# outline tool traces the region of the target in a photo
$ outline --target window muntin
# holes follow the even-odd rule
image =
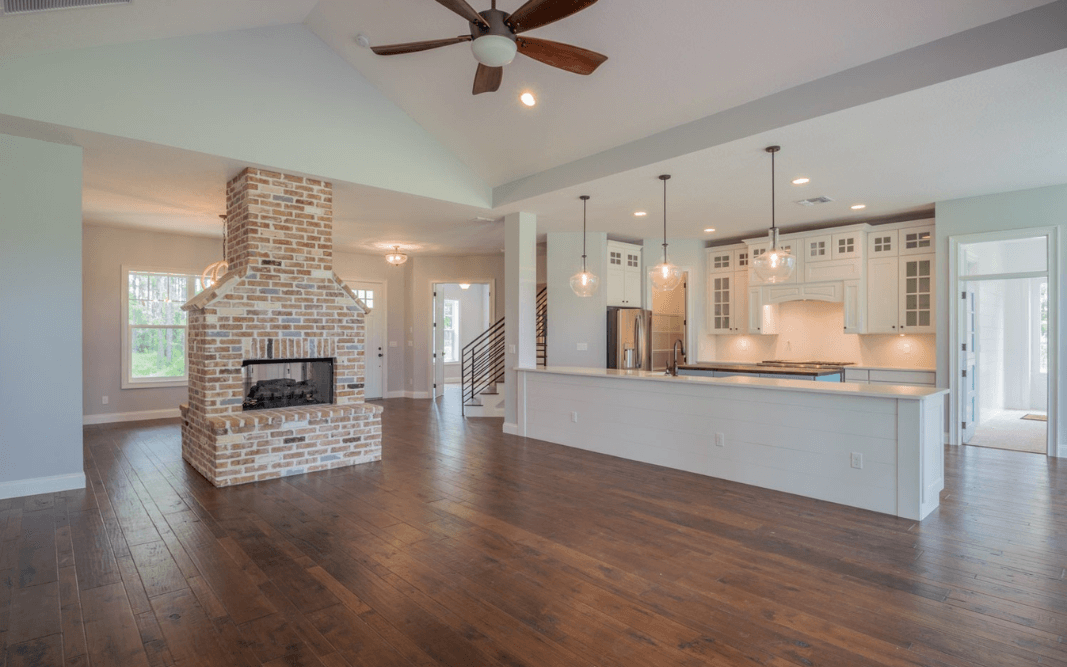
[[[460,301],[451,299],[445,299],[443,305],[443,333],[444,363],[454,363],[460,361],[459,329],[460,307]]]
[[[187,315],[180,307],[203,288],[199,276],[175,272],[151,270],[126,270],[124,284],[126,295],[123,312],[124,322],[123,359],[124,373],[123,388],[169,385],[181,385],[187,382],[186,354],[187,334]]]

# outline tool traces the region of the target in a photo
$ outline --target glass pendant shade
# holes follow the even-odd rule
[[[590,297],[594,295],[598,289],[600,280],[596,275],[588,271],[586,267],[586,237],[587,203],[590,198],[587,194],[580,197],[583,202],[583,243],[582,266],[581,271],[570,278],[570,287],[577,297]]]
[[[570,286],[574,293],[579,297],[590,297],[595,294],[599,286],[599,278],[591,272],[583,270],[570,278]]]
[[[664,262],[654,267],[649,271],[649,275],[653,288],[657,291],[670,291],[675,289],[681,284],[683,277],[683,271],[677,266],[665,260]]]
[[[775,154],[780,150],[780,146],[770,146],[765,149],[771,156],[771,193],[772,225],[769,231],[769,250],[751,259],[751,265],[756,275],[762,282],[771,284],[786,282],[792,277],[796,267],[796,257],[787,250],[778,247],[778,237],[779,231],[776,225],[775,206]]]

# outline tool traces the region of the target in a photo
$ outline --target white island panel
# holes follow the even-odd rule
[[[919,520],[937,506],[937,494],[943,485],[940,436],[930,437],[942,422],[940,392],[928,390],[925,395],[871,394],[858,384],[855,392],[800,391],[803,381],[764,380],[766,385],[732,383],[727,379],[692,382],[689,378],[667,379],[647,374],[542,369],[520,373],[520,409],[527,436],[569,446]],[[855,452],[863,455],[863,469],[851,468],[851,455]],[[724,447],[715,446],[716,432],[724,434]]]

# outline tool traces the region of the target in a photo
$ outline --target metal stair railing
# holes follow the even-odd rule
[[[504,380],[505,368],[505,318],[501,319],[463,348],[461,355],[461,383],[462,391],[461,410],[464,417],[467,404],[491,386]]]
[[[538,367],[547,367],[547,336],[548,324],[547,295],[547,285],[538,292],[536,300],[536,362]]]

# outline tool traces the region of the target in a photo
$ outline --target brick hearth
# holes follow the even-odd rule
[[[216,486],[227,486],[379,460],[381,456],[380,407],[364,403],[364,318],[368,310],[332,271],[332,185],[321,181],[248,168],[227,185],[227,217],[224,251],[230,270],[215,286],[202,292],[183,307],[188,313],[187,363],[189,374],[189,402],[182,406],[182,457]],[[248,360],[333,358],[334,364],[333,404],[269,410],[244,410],[243,362]]]

